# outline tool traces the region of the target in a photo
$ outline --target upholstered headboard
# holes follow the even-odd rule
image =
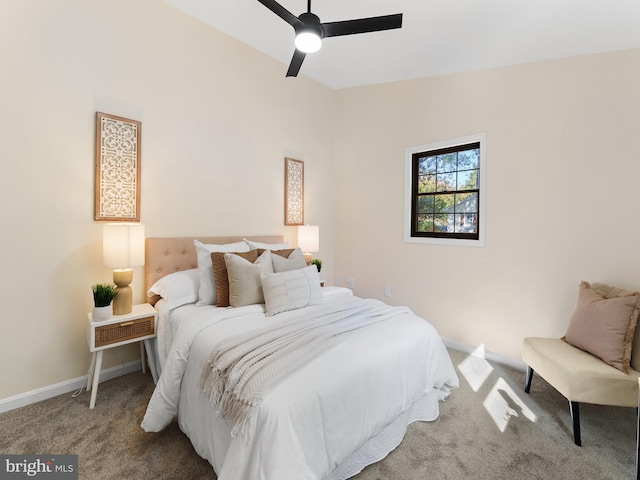
[[[265,236],[228,236],[206,237],[179,237],[147,238],[145,254],[145,292],[160,278],[170,273],[190,269],[197,268],[197,255],[193,240],[196,239],[206,244],[222,244],[242,241],[244,237],[253,241],[265,243],[282,243],[284,240],[282,235],[267,235]]]

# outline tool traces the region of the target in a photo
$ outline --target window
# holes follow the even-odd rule
[[[405,241],[420,243],[434,243],[454,245],[484,246],[484,145],[484,135],[476,135],[459,139],[409,148],[406,151],[405,217]]]

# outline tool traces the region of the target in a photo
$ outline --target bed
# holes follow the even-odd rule
[[[176,418],[196,452],[210,462],[219,480],[337,480],[351,478],[367,466],[380,460],[400,444],[410,422],[436,420],[440,404],[459,383],[447,351],[433,325],[413,314],[407,307],[393,307],[372,299],[362,299],[353,295],[351,289],[320,286],[315,267],[292,268],[296,250],[288,247],[281,236],[192,238],[147,238],[145,281],[148,288],[165,283],[150,300],[159,311],[158,339],[154,353],[160,374],[141,425],[146,432],[159,432]],[[202,301],[210,292],[204,292],[201,274],[209,267],[201,265],[203,246],[228,245],[226,254],[229,301],[236,304],[225,308]],[[237,272],[252,271],[253,277],[262,279],[263,303],[247,300]],[[238,260],[233,252],[244,242],[256,260]],[[255,277],[255,269],[281,264],[281,270],[264,271]],[[289,258],[279,256],[279,252],[294,251]],[[181,288],[175,287],[174,277],[181,277]]]

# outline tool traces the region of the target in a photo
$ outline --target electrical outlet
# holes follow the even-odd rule
[[[389,285],[385,285],[384,288],[384,296],[386,297],[390,297],[391,295],[391,287]]]
[[[335,275],[334,282],[334,283],[336,286],[340,286],[341,284],[341,277],[339,275]]]
[[[350,278],[348,278],[346,282],[346,287],[350,289],[354,289],[355,287],[355,283],[354,279]]]

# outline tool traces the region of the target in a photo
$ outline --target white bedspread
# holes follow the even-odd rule
[[[264,316],[264,306],[258,305],[232,309],[185,306],[174,312],[189,320],[178,323],[172,347],[142,423],[145,431],[160,431],[178,415],[180,427],[190,438],[197,452],[211,462],[220,480],[289,480],[345,478],[372,461],[355,462],[356,467],[341,468],[369,444],[387,431],[390,425],[400,422],[404,426],[414,420],[434,420],[438,414],[437,404],[449,394],[449,388],[458,386],[458,379],[445,347],[435,329],[426,321],[405,310],[399,311],[396,319],[371,326],[316,358],[280,383],[266,396],[250,417],[251,439],[231,438],[229,427],[216,413],[198,385],[199,376],[213,344],[225,338],[289,318],[293,321],[308,309],[325,309],[328,313],[335,307],[363,300],[349,295],[340,295],[341,290],[328,290],[325,304],[269,317]],[[383,455],[396,446],[396,442],[384,450]]]

